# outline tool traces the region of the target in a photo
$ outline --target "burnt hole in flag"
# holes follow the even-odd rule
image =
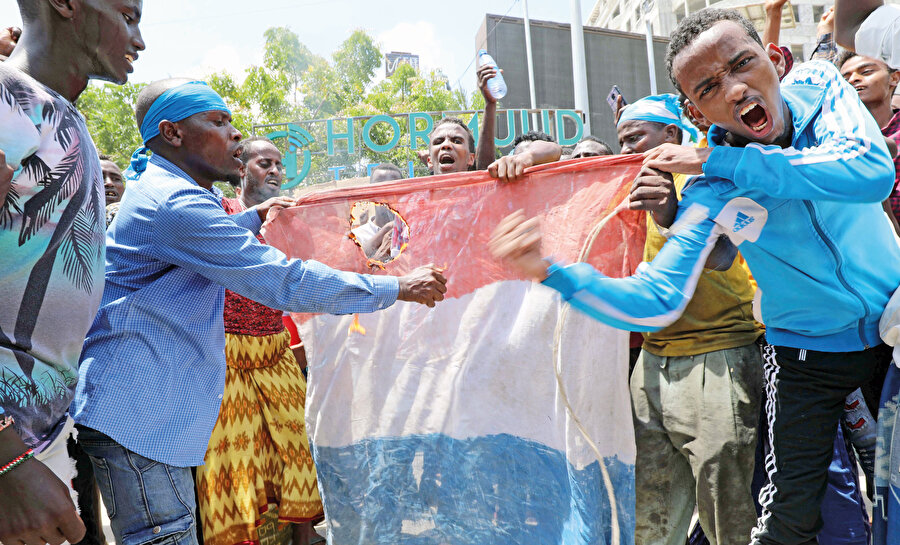
[[[369,201],[357,201],[351,208],[349,221],[351,230],[347,236],[359,246],[369,266],[375,268],[382,268],[395,259],[409,246],[409,226],[402,216],[386,204]]]

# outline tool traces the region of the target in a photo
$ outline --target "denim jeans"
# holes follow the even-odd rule
[[[196,502],[191,469],[171,466],[148,459],[125,448],[106,435],[90,428],[78,426],[78,442],[90,458],[101,494],[118,545],[141,545],[156,544],[179,545],[198,545],[196,530]]]

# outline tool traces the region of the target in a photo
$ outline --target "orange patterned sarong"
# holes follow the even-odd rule
[[[197,468],[198,503],[205,545],[234,545],[260,542],[258,527],[275,515],[280,523],[297,523],[311,520],[322,513],[314,465],[309,450],[304,418],[306,382],[289,346],[289,334],[285,331],[277,334],[257,336],[226,333],[226,382],[219,416],[211,437],[203,466]]]

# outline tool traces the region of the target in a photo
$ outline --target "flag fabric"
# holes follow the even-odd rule
[[[378,313],[354,316],[296,315],[310,370],[306,404],[307,427],[325,509],[329,544],[629,545],[633,543],[635,452],[628,382],[628,334],[595,321],[562,303],[557,292],[520,276],[490,255],[486,242],[501,219],[518,208],[541,219],[544,254],[564,263],[583,258],[609,277],[631,275],[642,258],[645,216],[621,205],[640,166],[640,157],[604,157],[544,165],[530,169],[524,180],[504,184],[479,171],[324,192],[303,197],[298,206],[279,211],[264,227],[267,241],[291,257],[315,259],[342,270],[401,275],[429,262],[446,269],[448,293],[434,308],[400,302]],[[351,207],[360,202],[385,204],[399,215],[388,255],[397,256],[380,270],[351,236]]]

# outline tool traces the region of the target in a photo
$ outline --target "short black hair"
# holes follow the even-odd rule
[[[404,177],[401,169],[392,163],[381,163],[372,169],[372,175],[379,171],[389,171],[394,173],[398,175],[398,179],[402,179]]]
[[[275,145],[270,139],[264,136],[252,136],[241,141],[242,146],[242,150],[240,158],[241,161],[246,164],[251,157],[251,150],[252,146],[250,144],[257,142],[263,142]]]
[[[576,145],[576,146],[586,141],[594,142],[600,145],[605,148],[607,154],[612,155],[614,154],[613,150],[607,143],[596,137],[592,135],[585,135]]]
[[[852,58],[859,56],[857,53],[851,50],[841,49],[838,54],[834,61],[835,66],[840,70],[844,63],[845,63]]]
[[[531,142],[536,141],[554,142],[553,138],[549,135],[541,131],[535,130],[531,130],[523,134],[517,136],[513,141],[512,145],[514,148],[522,142],[527,141]]]
[[[469,148],[469,153],[475,153],[475,143],[474,136],[472,132],[464,121],[457,117],[449,116],[451,117],[445,117],[437,121],[433,126],[432,133],[441,125],[444,124],[449,123],[457,125],[463,128],[468,136]]]
[[[845,49],[841,49],[835,59],[834,63],[839,71],[844,64],[851,59],[860,56],[859,54],[853,51]],[[892,74],[893,73],[898,71],[889,65],[888,65],[882,60],[877,58],[873,60],[879,61],[884,65],[888,72]]]
[[[100,153],[99,155],[98,153],[98,157],[100,161],[107,161],[114,162],[110,157],[109,155]]]
[[[765,47],[756,29],[752,23],[737,12],[733,10],[713,8],[704,8],[685,17],[671,34],[667,50],[665,62],[668,75],[676,89],[683,91],[673,75],[673,66],[676,56],[687,47],[701,34],[716,24],[723,21],[731,21],[742,27],[746,33],[750,37],[762,47]]]

